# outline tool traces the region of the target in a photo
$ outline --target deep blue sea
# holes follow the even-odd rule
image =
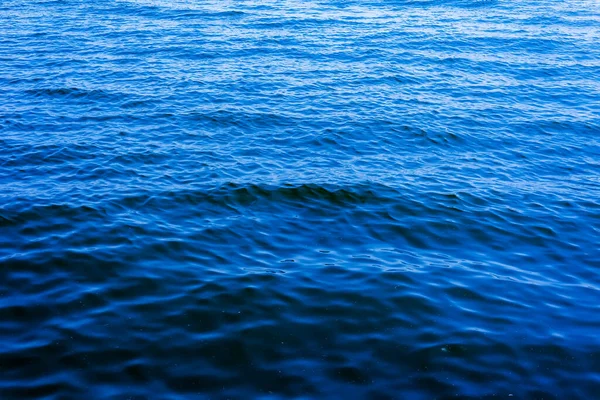
[[[29,0],[4,0],[0,5],[0,399],[440,399],[600,399],[600,0]]]

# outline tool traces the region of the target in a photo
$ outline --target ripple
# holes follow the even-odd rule
[[[0,399],[79,398],[93,391],[95,398],[414,398],[594,398],[600,379],[597,300],[600,287],[600,164],[598,59],[600,8],[597,2],[463,0],[243,2],[132,0],[95,3],[78,0],[21,2],[11,0],[0,5],[0,366]]]

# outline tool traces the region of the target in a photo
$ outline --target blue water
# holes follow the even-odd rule
[[[448,399],[453,398],[600,399],[600,3],[596,0],[412,0],[319,1],[81,0],[29,1],[7,0],[0,5],[0,399],[101,399],[282,398]]]

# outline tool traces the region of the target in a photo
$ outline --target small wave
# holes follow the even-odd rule
[[[393,201],[392,194],[394,190],[383,186],[379,188],[367,185],[350,188],[338,187],[334,185],[329,187],[315,184],[283,185],[244,184],[229,182],[213,189],[199,190],[185,190],[173,192],[164,192],[160,194],[125,197],[121,200],[126,207],[136,209],[145,205],[162,208],[162,205],[173,204],[181,206],[197,206],[203,204],[211,204],[218,207],[232,207],[239,210],[257,203],[269,204],[275,207],[279,204],[299,205],[310,208],[320,204],[336,207],[340,207],[365,204],[376,204],[381,205]],[[377,194],[380,190],[386,194]]]
[[[494,6],[498,4],[498,0],[401,0],[399,1],[395,0],[390,4],[405,6],[432,7],[441,7],[464,8],[473,8],[490,7]]]
[[[61,88],[41,88],[25,90],[25,93],[37,97],[61,98],[70,99],[104,100],[116,99],[120,95],[99,89],[85,89],[73,87],[63,87]]]

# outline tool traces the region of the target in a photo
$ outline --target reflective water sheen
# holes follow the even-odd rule
[[[408,0],[322,1],[78,0],[33,1],[7,0],[0,7],[0,399],[374,398],[423,399],[439,398],[594,399],[600,395],[600,7],[597,0]]]

